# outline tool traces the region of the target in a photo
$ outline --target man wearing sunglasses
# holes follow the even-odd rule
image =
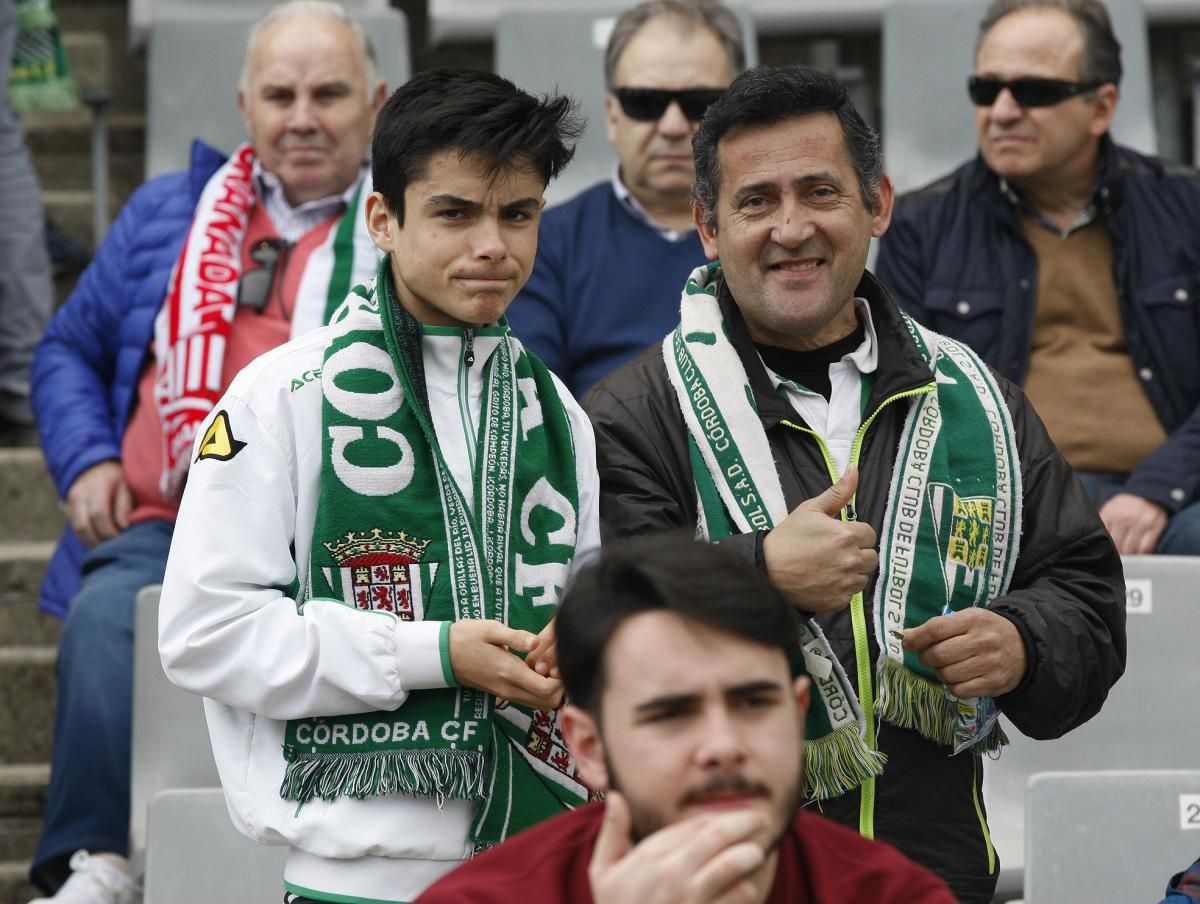
[[[877,272],[904,308],[931,327],[971,344],[991,366],[1024,387],[1057,444],[1075,468],[1122,554],[1200,554],[1200,201],[1200,181],[1192,171],[1120,146],[1107,134],[1119,99],[1120,49],[1105,8],[1098,0],[996,0],[982,22],[974,72],[966,84],[974,107],[980,155],[953,173],[899,201],[893,224],[881,245]]]
[[[359,198],[370,181],[365,159],[376,112],[386,96],[366,36],[336,3],[288,3],[277,6],[251,29],[237,98],[249,139],[229,156],[197,141],[188,170],[160,176],[138,189],[117,219],[74,293],[53,319],[34,359],[34,403],[47,461],[63,497],[70,527],[43,583],[41,608],[66,619],[58,659],[58,701],[45,826],[31,872],[32,881],[63,904],[130,901],[136,893],[128,863],[134,598],[141,586],[161,583],[184,479],[194,460],[191,439],[233,376],[258,355],[325,322],[327,304],[373,273],[380,256],[365,229]],[[237,446],[237,434],[213,434],[208,453],[218,456]]]
[[[705,258],[691,219],[692,137],[705,111],[744,66],[743,38],[735,15],[715,0],[648,0],[628,10],[617,19],[607,45],[605,60],[605,128],[618,156],[611,179],[594,186],[546,214],[541,225],[537,261],[532,276],[508,314],[515,333],[579,396],[600,378],[663,336],[675,325],[677,285]]]

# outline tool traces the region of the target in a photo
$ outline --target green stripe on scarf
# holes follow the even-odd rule
[[[323,464],[310,567],[310,594],[403,620],[497,619],[515,628],[538,632],[551,620],[569,569],[578,531],[578,492],[569,419],[546,368],[506,332],[484,367],[473,510],[443,458],[433,426],[424,381],[420,327],[393,296],[389,258],[384,257],[371,290],[355,289],[337,311],[323,365]],[[490,695],[471,687],[413,691],[398,710],[289,721],[286,729],[283,798],[301,801],[402,793],[436,799],[485,800],[471,832],[477,848],[491,846],[509,834],[587,800],[557,729],[557,715],[514,707],[497,714]]]
[[[936,375],[936,390],[911,399],[886,507],[874,612],[876,640],[882,653],[875,668],[879,691],[872,713],[946,745],[952,744],[956,703],[932,672],[902,650],[890,631],[916,626],[938,615],[985,603],[1007,591],[1018,550],[1020,530],[1020,476],[1012,424],[995,380],[971,351],[904,318],[916,344]],[[772,528],[787,515],[771,448],[757,413],[744,367],[730,341],[717,299],[722,274],[717,262],[693,271],[682,294],[680,326],[663,341],[663,356],[689,432],[689,449],[699,504],[698,534],[716,540],[733,533]],[[882,772],[885,759],[866,738],[866,721],[858,695],[815,620],[809,620],[803,632],[804,660],[815,690],[806,726],[806,787],[814,798],[836,797]],[[998,726],[973,748],[990,752],[1006,742]]]

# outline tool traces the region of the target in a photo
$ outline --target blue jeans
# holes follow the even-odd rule
[[[1164,555],[1200,555],[1200,502],[1194,502],[1181,509],[1171,517],[1153,553]],[[1077,472],[1078,477],[1087,493],[1098,508],[1116,494],[1122,492],[1127,479],[1126,475],[1092,472]]]
[[[133,634],[136,595],[143,586],[162,583],[174,524],[154,519],[132,525],[120,535],[93,548],[84,560],[81,586],[72,601],[60,641],[57,665],[57,701],[50,778],[43,831],[30,872],[30,879],[44,891],[52,891],[66,878],[68,858],[79,848],[128,855],[130,825]]]

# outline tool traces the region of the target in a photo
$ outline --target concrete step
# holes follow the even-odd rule
[[[54,669],[56,651],[53,646],[0,646],[0,765],[49,762],[56,695],[56,681]]]
[[[26,879],[30,863],[24,861],[12,861],[8,862],[0,862],[0,904],[25,904],[32,899],[39,896],[40,892]]]
[[[45,466],[45,461],[39,448],[0,448],[0,511],[6,514],[0,520],[0,541],[32,541],[57,539],[65,523],[64,516],[58,502],[56,490]]]
[[[54,545],[53,541],[39,541],[23,542],[9,541],[0,544],[0,646],[25,645],[56,645],[61,629],[61,621],[36,610],[38,591]]]
[[[0,767],[0,862],[27,861],[33,857],[41,830],[42,818],[49,778],[49,766],[45,764],[19,764]]]
[[[69,112],[42,112],[26,114],[21,121],[41,186],[44,190],[91,189],[92,115],[87,109]],[[109,163],[109,189],[115,210],[144,179],[145,116],[139,113],[114,113],[107,118],[107,144]]]

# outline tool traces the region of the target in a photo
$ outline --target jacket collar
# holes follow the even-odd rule
[[[1101,212],[1107,216],[1120,206],[1123,196],[1126,164],[1110,134],[1101,136],[1098,154],[1099,169],[1094,188],[1094,199]],[[1000,177],[988,167],[981,154],[977,152],[973,165],[967,175],[967,187],[972,196],[977,197],[1004,219],[1016,225],[1016,218],[1012,203],[1005,197],[1000,185]]]
[[[855,291],[856,297],[864,298],[869,306],[878,342],[878,364],[868,407],[871,411],[884,399],[891,395],[928,384],[933,378],[897,308],[884,287],[872,273],[865,271]],[[776,391],[755,348],[739,309],[722,277],[718,292],[718,301],[730,340],[743,364],[764,429],[770,429],[784,419],[796,419],[796,412]]]

